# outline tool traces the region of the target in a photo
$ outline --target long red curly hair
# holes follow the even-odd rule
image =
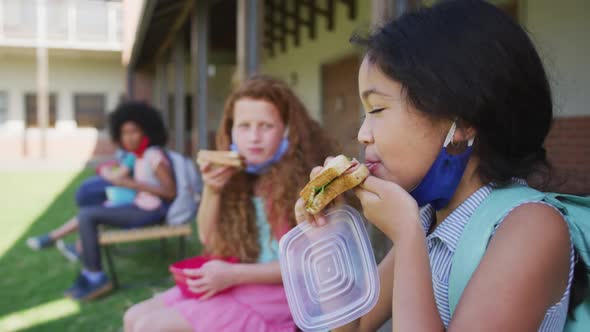
[[[267,173],[260,176],[251,175],[243,172],[234,175],[223,191],[219,220],[211,235],[211,241],[207,241],[207,251],[214,255],[238,257],[242,262],[255,262],[259,256],[260,250],[254,205],[252,201],[255,183],[261,188],[261,192],[265,193],[263,198],[266,203],[266,213],[273,234],[277,238],[296,224],[293,209],[301,188],[307,183],[311,169],[315,166],[322,164],[325,158],[334,152],[334,142],[326,136],[317,122],[313,120],[300,100],[284,82],[267,76],[259,75],[248,79],[227,98],[222,119],[217,132],[216,142],[218,150],[229,150],[232,141],[231,134],[234,117],[234,105],[240,98],[249,98],[263,100],[273,104],[280,113],[281,119],[288,128],[289,148],[280,161],[272,166]]]

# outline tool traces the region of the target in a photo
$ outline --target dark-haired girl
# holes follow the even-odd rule
[[[133,169],[133,177],[113,177],[108,179],[116,186],[132,189],[136,192],[133,202],[125,204],[88,206],[81,208],[77,217],[79,225],[79,232],[82,245],[82,254],[83,268],[75,282],[66,292],[66,296],[79,300],[90,300],[108,292],[113,288],[111,282],[102,270],[101,262],[100,249],[98,242],[98,226],[102,224],[122,228],[132,228],[150,225],[161,222],[166,214],[168,205],[176,197],[176,189],[171,166],[162,149],[166,143],[167,137],[163,123],[157,110],[144,103],[130,102],[119,105],[109,117],[111,139],[126,150],[134,153],[136,157]]]
[[[365,217],[383,231],[395,244],[379,266],[381,288],[378,303],[367,315],[338,330],[347,331],[374,331],[391,317],[394,331],[562,331],[576,290],[572,288],[575,260],[568,226],[560,212],[545,203],[526,202],[505,215],[494,216],[502,220],[496,228],[485,254],[463,293],[453,315],[449,303],[449,277],[458,242],[473,213],[493,190],[515,183],[526,184],[526,180],[547,166],[543,143],[551,126],[552,104],[550,89],[542,63],[528,35],[502,11],[484,1],[449,1],[405,15],[383,26],[366,37],[355,36],[352,41],[368,49],[359,71],[359,91],[365,111],[365,118],[357,138],[365,147],[366,162],[372,174],[356,192],[363,206]],[[326,222],[323,217],[306,215],[300,202],[295,206],[299,221],[308,220],[320,225]]]

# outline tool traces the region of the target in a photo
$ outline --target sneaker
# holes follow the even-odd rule
[[[27,239],[26,243],[31,249],[36,251],[47,248],[53,245],[54,244],[54,240],[48,235],[50,234],[46,234],[35,237],[31,237]]]
[[[76,248],[76,244],[74,243],[66,243],[62,240],[61,239],[57,241],[56,245],[61,254],[68,260],[72,262],[78,262],[80,259],[80,255],[77,250]]]
[[[72,298],[74,293],[76,292],[78,288],[87,286],[88,281],[81,272],[75,280],[73,285],[64,292],[64,296]]]
[[[106,275],[103,274],[97,282],[91,282],[81,272],[76,281],[69,291],[67,296],[73,299],[81,301],[87,301],[95,299],[104,295],[110,292],[113,288],[112,284]]]

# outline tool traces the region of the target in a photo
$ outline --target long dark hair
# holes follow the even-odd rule
[[[410,102],[420,111],[434,118],[459,119],[477,130],[475,153],[480,159],[478,173],[483,182],[493,182],[501,186],[510,182],[512,178],[543,178],[548,182],[550,168],[543,145],[552,123],[553,105],[549,82],[541,60],[530,38],[520,26],[498,8],[484,1],[474,0],[442,1],[433,7],[418,9],[382,26],[367,34],[356,33],[351,39],[352,43],[366,48],[369,61],[378,66],[385,75],[401,84]],[[576,280],[573,284],[570,302],[570,313],[582,300],[589,283],[579,262],[575,269]]]

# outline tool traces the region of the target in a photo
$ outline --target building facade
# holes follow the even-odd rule
[[[113,148],[106,133],[105,124],[107,112],[114,108],[125,93],[125,74],[121,61],[123,18],[121,1],[66,0],[0,0],[0,107],[0,159],[5,161],[45,159],[82,162],[91,158],[112,153]]]
[[[436,1],[382,0],[363,1],[333,0],[299,1],[261,0],[180,1],[150,0],[125,0],[134,19],[124,50],[125,63],[135,79],[129,80],[137,98],[148,100],[160,106],[171,120],[173,116],[190,120],[191,124],[182,124],[183,130],[177,132],[174,121],[169,122],[170,128],[178,142],[175,147],[191,154],[200,146],[209,146],[221,114],[223,98],[229,93],[232,81],[257,71],[285,79],[297,93],[317,120],[330,124],[326,129],[339,140],[344,152],[353,155],[358,154],[359,148],[352,134],[358,129],[361,110],[356,85],[357,70],[362,54],[347,42],[353,31],[365,29],[415,6],[428,5]],[[551,81],[555,98],[555,123],[546,143],[549,158],[555,167],[560,190],[576,193],[590,193],[590,96],[586,91],[590,83],[590,43],[583,33],[590,30],[590,4],[582,0],[567,0],[556,3],[549,0],[494,0],[493,3],[504,10],[528,30],[542,57]],[[181,99],[177,91],[186,97]]]

